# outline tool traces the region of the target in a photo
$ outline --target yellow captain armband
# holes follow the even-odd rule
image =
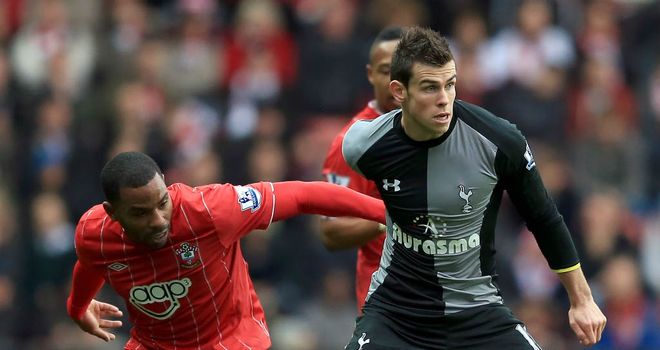
[[[553,269],[554,272],[559,274],[568,272],[573,271],[581,267],[580,263],[577,263],[577,264],[567,268],[559,269]]]

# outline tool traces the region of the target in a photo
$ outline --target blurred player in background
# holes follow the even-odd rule
[[[569,297],[569,323],[581,343],[588,346],[599,341],[606,322],[605,317],[594,301],[580,264],[570,233],[543,185],[531,151],[524,137],[514,125],[477,106],[456,99],[457,70],[447,40],[432,30],[414,27],[405,31],[392,57],[390,90],[403,109],[389,112],[371,121],[357,121],[345,133],[342,148],[344,157],[351,167],[376,183],[387,209],[388,225],[380,266],[373,275],[366,301],[347,350],[388,349],[517,349],[536,350],[540,348],[523,325],[505,305],[496,283],[494,234],[499,205],[505,190],[533,234],[551,269],[557,274]]]
[[[101,179],[106,201],[89,209],[81,218],[76,230],[75,240],[78,260],[74,267],[72,289],[67,302],[67,311],[82,330],[107,341],[116,338],[109,330],[121,326],[121,322],[110,318],[123,315],[117,307],[92,299],[106,281],[124,299],[133,328],[125,349],[268,349],[271,343],[262,308],[253,287],[239,244],[240,238],[255,229],[265,229],[273,222],[304,213],[338,216],[351,215],[384,223],[384,208],[381,201],[342,187],[321,182],[264,182],[241,186],[226,184],[212,184],[193,188],[179,183],[167,187],[160,169],[152,158],[140,152],[125,152],[111,159],[102,170]]]
[[[389,90],[391,57],[402,34],[402,29],[398,27],[387,27],[380,32],[372,43],[369,54],[369,62],[366,67],[368,80],[373,87],[374,99],[369,102],[366,107],[355,116],[351,120],[335,138],[332,143],[323,166],[323,174],[329,182],[347,187],[376,198],[380,198],[376,185],[356,172],[347,165],[343,157],[341,147],[346,130],[354,123],[359,120],[372,120],[382,114],[399,107],[398,102],[394,99]],[[357,218],[342,217],[342,218],[327,217],[322,219],[320,226],[324,245],[331,250],[359,247],[356,268],[356,294],[358,310],[361,309],[368,291],[372,273],[378,268],[384,240],[384,226],[378,223]]]

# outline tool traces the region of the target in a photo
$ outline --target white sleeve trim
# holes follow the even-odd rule
[[[273,221],[275,208],[276,200],[274,188],[274,186],[272,182],[269,182],[269,184],[271,188],[272,197],[272,201],[271,216],[268,224],[266,228],[267,230]]]

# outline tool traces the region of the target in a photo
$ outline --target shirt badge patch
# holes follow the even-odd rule
[[[327,175],[326,173],[327,182],[335,184],[346,187],[349,185],[350,181],[350,177],[346,176],[338,175],[334,173],[328,173]]]
[[[527,161],[526,168],[528,170],[530,170],[536,166],[535,161],[531,151],[531,147],[530,149],[529,144],[526,143],[526,149],[524,155],[525,160]]]
[[[238,198],[238,202],[241,208],[241,212],[250,209],[252,213],[256,211],[261,207],[262,197],[260,192],[253,188],[248,186],[234,186]]]
[[[466,188],[463,184],[459,184],[458,186],[459,192],[459,194],[458,194],[461,199],[465,201],[465,205],[463,205],[462,210],[463,213],[467,213],[471,212],[473,208],[469,201],[471,196],[473,195],[473,193],[472,189],[467,188],[468,191],[466,193]]]
[[[193,268],[198,266],[202,263],[199,259],[198,251],[198,247],[194,244],[188,243],[189,242],[184,242],[180,244],[179,248],[176,248],[175,251],[178,256],[180,261],[180,265],[185,268]]]

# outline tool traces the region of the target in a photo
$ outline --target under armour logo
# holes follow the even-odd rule
[[[362,335],[358,340],[359,347],[358,350],[362,350],[364,345],[370,343],[370,339],[366,339],[365,341],[366,335],[366,333],[362,333]]]
[[[458,186],[459,190],[459,197],[464,200],[465,200],[466,204],[464,205],[462,209],[463,213],[468,213],[474,208],[470,205],[469,201],[469,197],[473,194],[472,190],[468,190],[467,194],[464,189],[466,189],[464,185],[460,184]]]
[[[392,180],[394,181],[390,183],[388,179],[383,179],[382,181],[384,190],[388,191],[392,189],[393,189],[394,192],[396,192],[400,191],[400,180],[396,179]]]

